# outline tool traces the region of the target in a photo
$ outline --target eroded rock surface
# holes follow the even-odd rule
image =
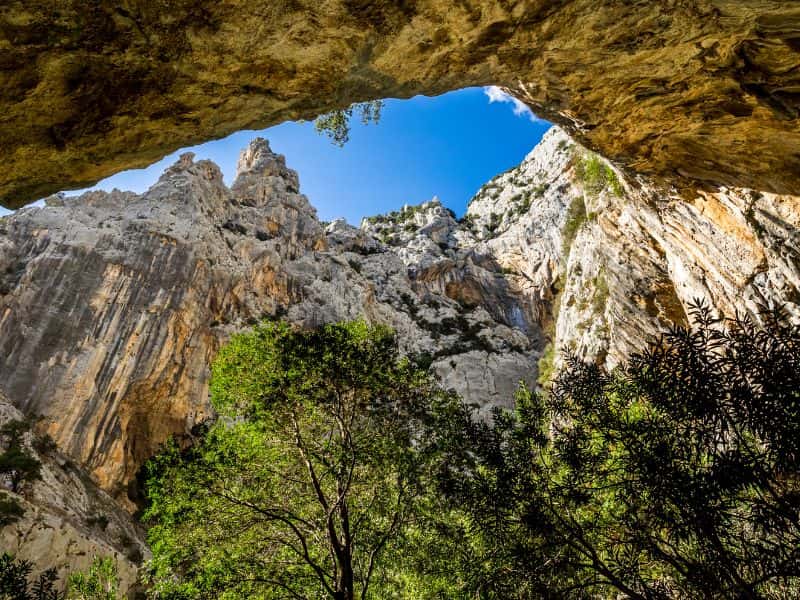
[[[525,297],[513,287],[487,249],[475,249],[473,239],[436,200],[414,208],[413,218],[387,217],[385,226],[355,228],[338,220],[324,230],[306,197],[299,193],[298,177],[263,140],[255,140],[241,156],[238,177],[228,190],[216,165],[184,155],[146,194],[92,192],[77,198],[52,197],[45,208],[29,208],[0,221],[0,389],[24,413],[45,417],[40,426],[103,487],[125,504],[137,470],[169,435],[185,433],[210,414],[208,395],[209,364],[217,348],[230,334],[262,318],[282,316],[302,326],[362,317],[394,326],[407,352],[428,364],[470,399],[486,405],[510,403],[518,380],[535,378],[535,366],[543,338]]]
[[[671,323],[687,324],[692,304],[702,298],[724,316],[733,316],[737,311],[758,317],[760,306],[782,305],[793,318],[800,318],[800,245],[800,198],[735,188],[699,193],[687,199],[644,178],[627,179],[599,157],[594,157],[613,180],[598,184],[580,175],[579,163],[592,155],[555,127],[521,165],[487,183],[468,207],[467,223],[514,283],[523,290],[554,350],[568,349],[613,366]]]
[[[13,208],[61,189],[84,187],[120,170],[143,166],[176,149],[247,128],[260,128],[286,120],[306,118],[365,99],[440,93],[470,85],[503,85],[545,117],[629,171],[652,175],[690,190],[704,184],[736,186],[777,193],[797,193],[800,168],[800,8],[784,0],[683,0],[645,1],[579,0],[449,1],[335,0],[324,2],[259,0],[99,1],[94,2],[13,0],[0,7],[0,193],[0,203]]]

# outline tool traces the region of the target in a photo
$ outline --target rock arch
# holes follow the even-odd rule
[[[775,0],[232,0],[179,0],[158,3],[147,0],[57,0],[34,2],[16,0],[0,10],[0,203],[13,208],[57,190],[85,186],[120,170],[142,166],[179,147],[222,136],[243,128],[260,128],[286,120],[305,118],[361,100],[439,93],[466,86],[494,84],[508,88],[543,117],[563,125],[575,137],[632,172],[646,173],[678,186],[734,185],[782,193],[797,193],[800,168],[800,10],[794,3]]]

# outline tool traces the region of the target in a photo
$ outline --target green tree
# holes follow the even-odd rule
[[[103,558],[95,557],[89,569],[85,572],[80,571],[69,575],[67,582],[66,600],[116,600],[120,597],[118,592],[119,580],[116,562],[110,557]]]
[[[336,145],[343,146],[349,141],[351,119],[354,113],[359,113],[363,125],[379,122],[383,104],[382,99],[368,102],[356,103],[347,108],[334,111],[321,115],[313,122],[317,132],[326,134]]]
[[[612,373],[569,356],[550,393],[542,397],[522,388],[515,413],[497,413],[493,424],[471,430],[452,452],[462,461],[457,468],[442,468],[439,488],[468,518],[470,544],[480,550],[476,560],[458,565],[482,598],[695,598],[780,599],[797,597],[800,586],[800,330],[775,311],[764,311],[761,326],[744,316],[725,323],[715,318],[702,304],[693,309],[694,328],[675,328]],[[470,443],[471,456],[463,463],[462,444]]]
[[[29,429],[29,425],[26,421],[12,420],[3,425],[0,429],[0,438],[5,438],[5,450],[0,456],[0,477],[5,478],[9,483],[12,491],[16,493],[20,491],[23,483],[41,479],[41,463],[24,447],[23,436]]]
[[[95,557],[91,566],[87,572],[76,572],[69,575],[67,582],[67,594],[63,594],[59,589],[57,572],[55,568],[46,569],[37,576],[32,578],[33,564],[29,561],[17,559],[6,552],[0,555],[0,600],[115,600],[119,598],[118,589],[118,581],[115,564],[112,559]]]
[[[16,522],[24,515],[24,509],[16,499],[4,493],[0,493],[0,529]]]
[[[3,553],[0,557],[0,600],[62,600],[63,596],[57,589],[57,574],[54,568],[43,571],[38,577],[31,579],[33,565],[29,561],[17,560],[11,554]]]
[[[164,598],[322,598],[347,599],[381,597],[377,589],[391,587],[402,576],[391,556],[399,553],[407,533],[415,531],[426,502],[424,476],[435,446],[421,435],[428,420],[461,404],[453,395],[441,392],[427,374],[399,356],[395,336],[387,329],[358,322],[325,326],[315,331],[298,331],[283,323],[262,324],[250,333],[239,335],[221,350],[212,368],[212,401],[220,416],[200,441],[184,451],[173,444],[149,464],[146,489],[150,504],[145,514],[154,559],[147,565],[154,595]]]

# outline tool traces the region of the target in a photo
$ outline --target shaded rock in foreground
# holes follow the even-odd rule
[[[41,479],[30,484],[18,494],[3,489],[6,498],[13,498],[25,512],[18,521],[0,529],[0,548],[21,560],[31,561],[36,572],[49,568],[55,568],[59,577],[59,586],[63,586],[70,572],[89,568],[95,556],[112,558],[116,564],[120,581],[120,591],[124,594],[132,593],[136,590],[138,565],[150,553],[144,544],[141,528],[135,524],[128,513],[101,490],[70,460],[55,449],[37,449],[33,435],[29,432],[22,437],[26,452],[41,462]],[[0,427],[13,420],[21,420],[25,417],[0,396]]]

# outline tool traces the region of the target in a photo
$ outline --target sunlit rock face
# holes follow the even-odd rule
[[[129,507],[135,495],[128,489],[144,461],[172,434],[184,434],[212,413],[208,397],[209,365],[221,341],[263,318],[281,316],[305,328],[345,319],[365,318],[395,327],[405,352],[434,367],[448,385],[486,407],[510,404],[518,381],[533,380],[542,337],[526,297],[511,284],[489,251],[475,247],[476,241],[436,200],[415,208],[409,220],[389,217],[380,231],[366,223],[359,229],[338,221],[323,229],[306,197],[299,193],[298,176],[259,138],[242,153],[235,182],[228,190],[216,165],[184,154],[146,194],[92,192],[77,198],[51,197],[44,208],[28,208],[0,221],[0,390],[24,413],[45,417],[39,425],[105,489]]]
[[[757,316],[761,304],[783,304],[791,316],[800,318],[800,217],[797,198],[733,188],[686,197],[643,177],[630,179],[617,171],[615,184],[590,182],[581,166],[586,151],[557,127],[517,166],[482,186],[460,221],[436,199],[364,220],[357,228],[340,220],[324,225],[301,190],[297,174],[259,138],[242,153],[235,182],[227,188],[216,165],[184,154],[146,194],[94,192],[75,198],[52,196],[45,207],[24,209],[0,221],[0,393],[22,414],[38,417],[37,432],[50,434],[88,492],[62,492],[79,500],[65,525],[54,520],[53,498],[63,493],[52,487],[25,501],[49,524],[43,529],[25,520],[16,531],[37,548],[53,545],[47,557],[68,566],[66,540],[73,535],[82,539],[75,548],[102,548],[125,554],[125,541],[93,533],[89,512],[94,498],[114,498],[120,530],[133,527],[123,512],[134,508],[137,497],[136,475],[144,462],[170,435],[184,436],[213,413],[208,396],[209,366],[219,346],[232,335],[265,318],[284,318],[302,328],[359,317],[395,328],[402,350],[479,408],[481,419],[495,406],[510,407],[519,381],[535,386],[541,359],[565,349],[612,367],[671,323],[687,323],[691,301],[702,297],[727,316],[741,310]]]
[[[617,171],[618,188],[588,186],[576,167],[587,153],[560,130],[554,127],[522,164],[487,183],[469,205],[468,224],[517,288],[521,289],[548,340],[559,350],[569,350],[612,366],[643,346],[643,341],[673,323],[688,324],[692,305],[700,299],[715,307],[720,315],[732,317],[738,312],[758,318],[762,306],[782,305],[791,317],[800,318],[800,245],[800,198],[733,188],[686,197],[642,177],[627,179]],[[583,216],[568,226],[569,206],[580,205]],[[565,240],[565,229],[572,228],[572,238]]]
[[[297,193],[297,176],[262,142],[254,145],[237,178],[235,195],[225,187],[217,165],[184,155],[146,194],[91,192],[77,199],[52,198],[44,209],[30,209],[0,222],[0,389],[25,413],[46,415],[47,430],[64,450],[88,468],[103,487],[121,498],[140,465],[172,433],[183,431],[208,415],[207,390],[208,362],[233,321],[256,320],[296,294],[280,263],[325,244],[323,232],[307,199]]]
[[[397,330],[405,351],[430,364],[445,382],[482,406],[509,405],[518,380],[535,381],[537,360],[547,342],[614,363],[641,346],[642,338],[671,322],[684,322],[692,298],[706,298],[727,315],[743,309],[756,314],[760,302],[796,302],[799,283],[796,198],[737,190],[699,195],[687,203],[641,181],[624,182],[622,189],[588,192],[574,172],[583,150],[555,127],[519,166],[488,182],[471,202],[466,217],[459,221],[436,200],[365,220],[358,229],[338,220],[323,229],[306,197],[299,193],[298,175],[259,138],[242,153],[235,182],[228,190],[216,165],[184,154],[146,194],[92,192],[77,198],[53,197],[45,208],[30,208],[0,222],[0,390],[24,413],[46,417],[44,426],[66,452],[84,465],[101,486],[122,500],[141,463],[171,434],[184,433],[208,415],[208,366],[221,342],[237,330],[264,317],[283,316],[302,326],[362,317],[390,324]],[[579,200],[585,213],[569,246],[563,240],[569,207]]]
[[[335,0],[325,2],[258,0],[184,0],[165,2],[99,0],[89,3],[60,0],[34,3],[14,0],[0,8],[0,203],[13,208],[61,189],[84,187],[119,170],[143,166],[178,148],[238,131],[316,115],[360,100],[434,94],[473,85],[505,85],[537,112],[630,172],[652,175],[691,196],[698,186],[743,186],[765,192],[797,193],[800,168],[800,51],[800,9],[786,0],[667,0],[659,2],[596,0],[443,1]]]

